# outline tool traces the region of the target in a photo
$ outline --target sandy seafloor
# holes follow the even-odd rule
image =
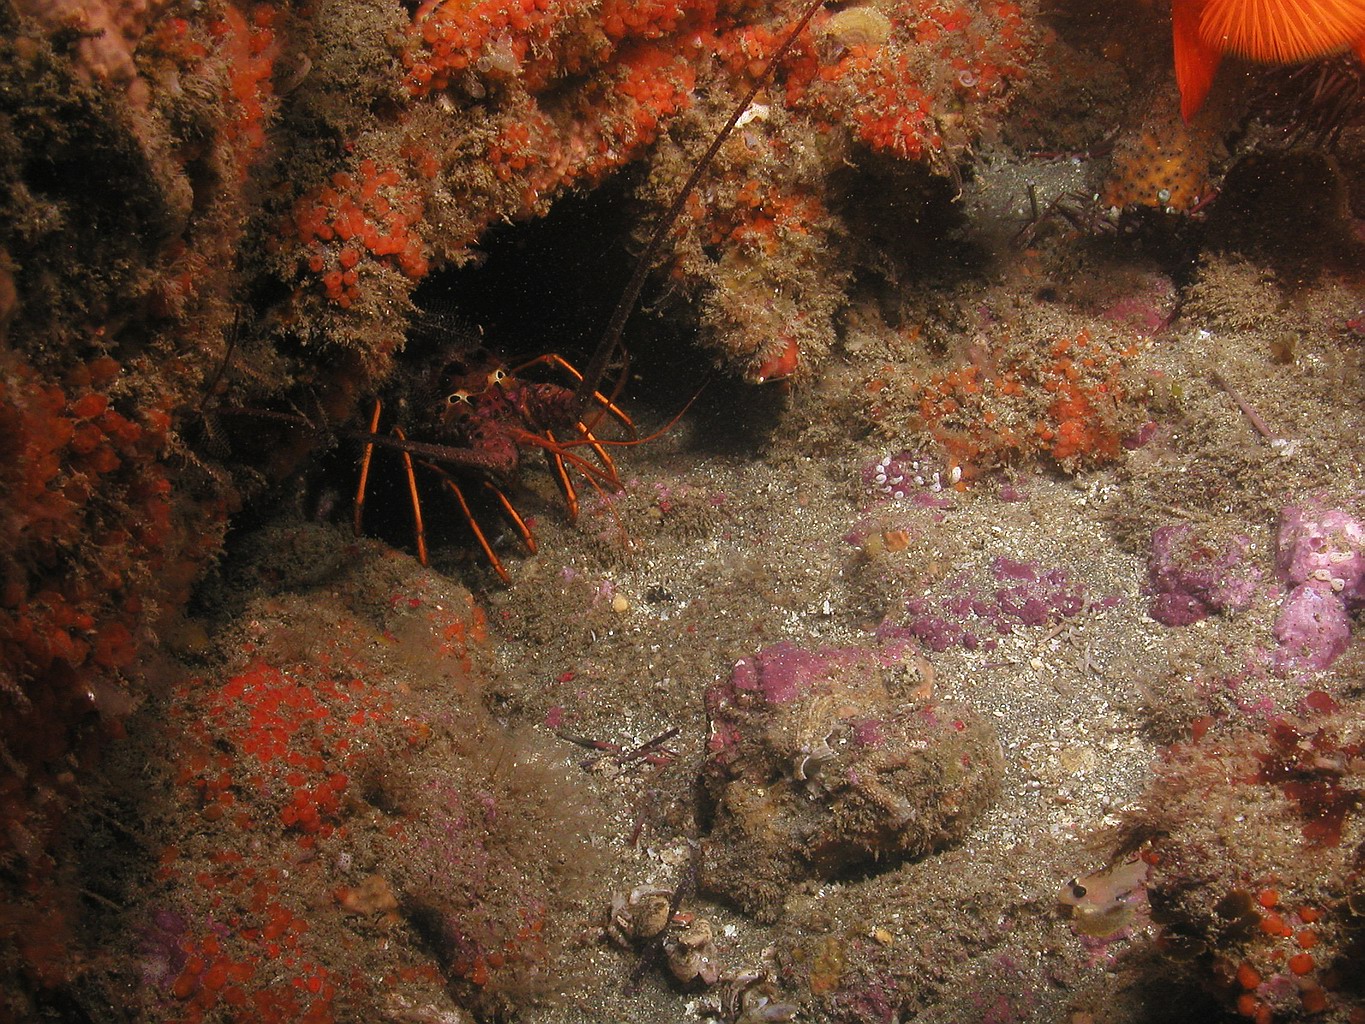
[[[1279,509],[1312,493],[1361,512],[1362,336],[1343,327],[1365,306],[1360,273],[1342,269],[1337,241],[1285,263],[1274,237],[1249,250],[1207,248],[1186,267],[1178,316],[1169,271],[1137,242],[1082,237],[1058,222],[1025,251],[1008,243],[1025,218],[1023,178],[1055,193],[1087,185],[1083,163],[985,168],[964,196],[968,229],[990,254],[978,268],[905,290],[899,310],[937,339],[943,367],[1000,328],[1074,333],[1087,326],[1137,345],[1124,379],[1146,391],[1135,422],[1155,421],[1157,436],[1108,464],[1066,472],[1033,457],[935,493],[951,471],[931,442],[905,431],[912,382],[936,371],[915,333],[888,328],[873,307],[850,309],[842,348],[808,380],[761,387],[714,381],[662,437],[614,451],[626,490],[605,500],[584,487],[582,516],[570,524],[548,475],[534,464],[515,500],[531,517],[540,553],[526,558],[492,514],[485,518],[513,578],[503,587],[459,535],[435,543],[430,571],[378,544],[351,541],[343,484],[326,483],[333,521],[320,520],[313,497],[253,512],[201,602],[206,611],[176,643],[193,665],[238,664],[235,646],[384,604],[383,590],[357,596],[375,559],[390,578],[448,595],[466,583],[489,614],[489,636],[475,683],[492,715],[539,763],[584,841],[589,871],[544,925],[564,941],[537,969],[550,979],[517,992],[508,1018],[533,1024],[707,1020],[725,986],[678,985],[602,934],[613,896],[643,885],[672,889],[687,875],[698,830],[696,779],[711,735],[702,695],[741,659],[783,641],[807,648],[877,645],[875,626],[916,596],[947,593],[963,576],[987,587],[997,557],[1063,572],[1087,599],[1083,612],[1012,629],[993,650],[918,650],[906,655],[920,694],[974,710],[997,730],[1004,766],[998,795],[955,843],[924,856],[860,867],[841,879],[794,882],[776,923],[761,923],[716,899],[689,892],[681,909],[710,921],[722,973],[772,968],[775,998],[796,1004],[798,1021],[1186,1021],[1219,1019],[1219,1002],[1159,958],[1140,892],[1104,942],[1079,937],[1057,901],[1069,881],[1106,866],[1120,825],[1143,806],[1155,762],[1204,715],[1235,728],[1292,712],[1315,687],[1360,706],[1360,640],[1327,672],[1268,671],[1281,590],[1273,564]],[[1188,521],[1215,538],[1245,533],[1262,582],[1248,607],[1173,629],[1148,616],[1150,534],[1157,526]],[[665,360],[641,351],[622,401],[646,433],[665,423],[701,383],[705,357],[682,346]],[[365,861],[358,814],[346,850],[330,849],[310,886],[322,894],[393,866]],[[900,499],[875,492],[864,469],[913,446],[931,482]],[[422,945],[403,924],[345,919],[335,941],[395,950]],[[389,1020],[463,1021],[464,1012],[432,993],[396,995]],[[783,987],[822,955],[833,958],[834,995]],[[589,749],[569,737],[631,749],[669,731],[660,765]],[[405,677],[400,658],[384,685],[415,690],[437,718],[449,695],[437,684]],[[512,857],[564,856],[579,840],[531,832]],[[1103,320],[1096,312],[1127,296],[1146,306],[1146,325]],[[1262,436],[1231,395],[1231,388],[1276,436]],[[637,351],[658,321],[644,315],[632,330]],[[429,519],[455,514],[430,498]]]

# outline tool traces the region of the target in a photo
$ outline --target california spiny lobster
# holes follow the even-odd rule
[[[377,447],[396,449],[402,464],[412,509],[414,538],[419,560],[427,565],[428,552],[417,477],[417,468],[436,478],[440,487],[455,499],[491,566],[506,583],[510,576],[478,521],[456,473],[477,478],[480,489],[491,496],[531,554],[537,549],[534,534],[505,491],[518,475],[524,450],[543,451],[573,519],[580,507],[572,470],[598,492],[618,491],[622,486],[607,444],[638,443],[631,419],[612,401],[595,389],[589,395],[593,409],[606,413],[632,435],[631,440],[602,441],[575,407],[575,387],[526,379],[524,374],[536,368],[548,368],[580,384],[583,376],[562,357],[549,353],[508,369],[483,349],[447,354],[407,399],[412,420],[407,430],[397,424],[381,434],[382,401],[374,400],[367,432],[356,436],[365,443],[354,508],[354,529],[361,532],[373,456]]]
[[[630,362],[621,338],[658,252],[717,153],[824,0],[811,0],[695,165],[672,202],[657,221],[595,349],[581,372],[561,356],[550,352],[508,368],[480,347],[466,353],[445,352],[409,389],[405,402],[407,422],[384,426],[385,403],[374,399],[366,430],[323,428],[297,413],[268,413],[264,416],[323,437],[361,443],[363,452],[352,520],[357,533],[361,532],[374,457],[380,449],[398,454],[406,481],[418,559],[427,565],[428,550],[417,471],[431,477],[456,501],[492,568],[505,583],[511,578],[475,515],[464,487],[472,476],[478,489],[490,496],[530,553],[537,548],[532,530],[506,493],[518,476],[523,451],[538,450],[546,456],[572,519],[579,508],[574,473],[602,494],[623,489],[608,447],[643,443],[651,438],[636,438],[633,423],[617,404]],[[786,353],[760,374],[760,379],[779,379],[793,373],[794,363]],[[614,420],[631,436],[605,440],[596,433],[603,418]],[[565,383],[523,379],[523,374],[538,369],[557,373]],[[601,385],[613,367],[619,368],[612,392],[603,394]]]

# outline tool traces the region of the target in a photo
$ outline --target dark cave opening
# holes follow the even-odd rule
[[[440,335],[428,327],[452,319],[480,336],[482,344],[512,365],[553,351],[577,366],[588,362],[635,264],[638,246],[632,241],[639,215],[630,195],[632,186],[629,175],[621,174],[592,190],[565,193],[543,218],[494,228],[480,240],[481,259],[468,266],[437,271],[421,284],[412,297],[420,313],[405,358],[424,360]]]

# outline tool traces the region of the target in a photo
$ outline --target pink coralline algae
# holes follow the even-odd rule
[[[1246,536],[1236,535],[1222,544],[1204,536],[1189,523],[1162,526],[1154,531],[1149,569],[1151,601],[1149,613],[1156,622],[1172,627],[1189,625],[1220,611],[1242,611],[1248,607],[1260,582],[1261,572],[1246,559],[1252,542]]]
[[[1313,669],[1327,669],[1345,650],[1350,640],[1350,617],[1343,603],[1334,594],[1309,584],[1302,584],[1292,590],[1284,602],[1276,621],[1274,631],[1283,648],[1285,665]]]
[[[944,593],[912,597],[905,603],[905,615],[898,619],[890,616],[877,630],[883,639],[916,638],[931,651],[941,653],[954,647],[988,651],[995,649],[998,636],[1007,635],[1020,626],[1035,627],[1078,615],[1090,607],[1107,608],[1118,602],[1112,595],[1093,602],[1086,594],[1084,586],[1071,581],[1067,572],[1061,568],[1048,570],[999,555],[990,564],[991,583],[979,587],[964,572],[950,580]]]
[[[1273,631],[1282,645],[1287,665],[1312,669],[1327,669],[1346,648],[1350,638],[1350,612],[1365,604],[1365,526],[1358,517],[1337,508],[1327,508],[1322,499],[1313,498],[1300,505],[1289,506],[1283,511],[1277,540],[1278,548],[1277,566],[1292,589],[1283,603]]]
[[[804,649],[783,641],[737,663],[729,678],[710,687],[705,697],[713,731],[701,777],[711,828],[702,843],[701,887],[764,920],[780,915],[788,888],[804,880],[835,877],[852,868],[927,854],[958,838],[995,797],[1002,770],[1001,752],[992,726],[967,708],[912,700],[917,677],[901,653],[903,646]]]
[[[1298,506],[1289,506],[1283,511],[1278,536],[1278,565],[1290,584],[1297,585],[1318,585],[1328,590],[1353,609],[1365,600],[1365,526],[1358,517],[1336,508],[1326,508],[1317,500]]]

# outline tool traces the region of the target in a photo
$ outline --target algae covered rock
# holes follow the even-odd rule
[[[1249,725],[1235,723],[1169,749],[1156,771],[1148,795],[1128,812],[1121,852],[1140,850],[1151,871],[1145,885],[1153,922],[1158,926],[1153,967],[1165,984],[1182,983],[1201,990],[1246,1020],[1356,1020],[1365,1001],[1362,950],[1365,945],[1365,730],[1359,698],[1336,698],[1319,689],[1305,694],[1296,712]]]
[[[899,648],[823,648],[810,652],[784,641],[736,664],[728,680],[715,684],[705,697],[713,731],[701,780],[711,816],[709,835],[702,842],[701,888],[731,901],[763,920],[779,916],[787,888],[802,880],[833,879],[872,865],[925,855],[961,837],[998,792],[1003,760],[994,728],[964,706],[909,700],[912,674]]]

